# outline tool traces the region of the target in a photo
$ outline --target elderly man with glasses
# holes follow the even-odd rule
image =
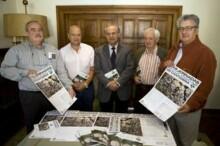
[[[188,15],[184,15],[180,17],[177,21],[177,25],[179,34],[179,38],[180,40],[177,45],[170,49],[166,58],[164,62],[161,63],[160,68],[162,70],[169,66],[173,66],[175,65],[184,70],[195,77],[201,80],[201,84],[192,96],[179,110],[173,117],[168,120],[170,126],[178,146],[191,146],[193,142],[197,137],[199,129],[199,125],[201,114],[201,109],[203,108],[212,89],[215,75],[216,66],[217,64],[215,56],[211,49],[204,45],[200,40],[198,36],[199,22],[199,17],[193,14]]]

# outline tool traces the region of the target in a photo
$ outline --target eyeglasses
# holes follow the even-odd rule
[[[179,27],[178,30],[181,31],[191,31],[195,28],[197,28],[197,26],[188,26],[184,27]]]

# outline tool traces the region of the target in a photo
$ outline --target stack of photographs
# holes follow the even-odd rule
[[[138,142],[133,141],[125,139],[120,139],[122,138],[118,137],[114,134],[110,135],[103,131],[95,130],[94,130],[89,134],[80,136],[79,139],[80,143],[84,146],[143,146],[143,144]]]
[[[52,141],[70,141],[79,142],[85,146],[137,146],[148,145],[156,145],[160,142],[160,146],[175,146],[175,143],[168,125],[157,118],[153,115],[139,114],[110,113],[96,112],[92,112],[72,111],[68,110],[63,116],[57,111],[53,111],[47,112],[38,125],[38,129],[41,130],[36,130],[32,133],[30,138],[48,138]],[[51,121],[57,121],[59,127],[55,126],[55,128],[48,128],[48,124],[45,124]]]

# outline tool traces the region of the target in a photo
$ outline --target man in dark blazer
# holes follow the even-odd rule
[[[98,80],[98,91],[97,95],[99,99],[100,103],[101,111],[108,112],[127,112],[128,105],[128,101],[131,95],[131,84],[130,80],[134,73],[134,62],[132,53],[131,49],[127,48],[120,43],[119,44],[120,30],[118,26],[114,24],[109,24],[105,29],[105,35],[107,42],[108,43],[103,46],[102,46],[95,51],[95,70],[96,76]],[[120,77],[116,80],[109,80],[109,79],[105,77],[105,74],[112,70],[116,69],[119,74]]]

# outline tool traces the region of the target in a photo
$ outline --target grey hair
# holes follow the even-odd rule
[[[104,29],[105,34],[106,33],[107,28],[111,26],[115,26],[117,29],[117,33],[120,33],[120,29],[118,25],[115,23],[111,23],[107,24],[107,25]]]
[[[32,21],[28,21],[25,25],[25,31],[28,32],[28,28],[30,24],[35,23],[39,24],[41,27],[43,31],[43,26],[42,25],[39,21],[35,20],[30,20]]]
[[[151,27],[150,28],[146,28],[144,31],[144,36],[147,32],[154,31],[154,35],[155,35],[156,42],[159,42],[160,35],[160,31],[158,29]]]
[[[194,22],[197,28],[199,27],[199,25],[200,21],[198,16],[194,14],[186,14],[184,15],[179,17],[177,21],[177,28],[179,28],[182,21],[190,20]]]

